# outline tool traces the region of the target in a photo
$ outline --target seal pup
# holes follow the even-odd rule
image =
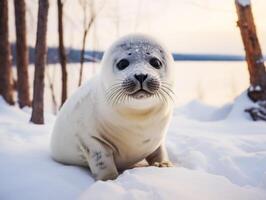
[[[118,172],[132,167],[135,164],[144,159],[151,165],[162,167],[167,167],[172,166],[166,151],[164,141],[168,126],[172,115],[174,100],[174,83],[175,79],[172,64],[173,60],[172,57],[162,45],[153,38],[143,35],[136,34],[123,37],[113,44],[104,55],[101,64],[101,72],[86,83],[71,96],[62,107],[57,117],[51,137],[51,152],[53,159],[64,164],[88,166],[96,180],[103,180],[114,179],[118,176]]]

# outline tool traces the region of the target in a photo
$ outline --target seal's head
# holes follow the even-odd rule
[[[172,65],[172,57],[155,39],[142,35],[130,35],[122,38],[113,44],[109,50],[104,55],[101,73],[104,87],[106,92],[106,98],[108,102],[114,105],[123,104],[129,105],[148,104],[156,104],[156,103],[173,101],[173,91],[174,81]]]

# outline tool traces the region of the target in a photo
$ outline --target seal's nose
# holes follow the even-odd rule
[[[146,74],[137,74],[139,75],[135,74],[134,76],[140,83],[141,85],[145,80],[146,78],[147,80],[148,75]]]

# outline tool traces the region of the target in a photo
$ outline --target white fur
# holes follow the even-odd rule
[[[57,118],[52,135],[51,144],[51,149],[52,157],[57,161],[67,164],[89,166],[95,178],[104,180],[114,178],[118,175],[118,170],[123,170],[144,159],[155,151],[160,146],[164,146],[163,142],[172,113],[172,105],[170,101],[167,103],[155,98],[139,99],[141,100],[133,99],[128,102],[112,106],[106,102],[106,92],[111,85],[119,79],[129,76],[133,73],[143,72],[160,76],[170,84],[174,85],[174,79],[171,65],[172,61],[171,55],[167,53],[167,60],[168,70],[158,73],[149,67],[140,64],[133,69],[125,70],[125,72],[116,72],[113,66],[114,58],[123,57],[123,53],[116,49],[117,45],[127,41],[133,41],[142,39],[151,43],[158,43],[153,39],[140,35],[131,35],[118,40],[105,54],[102,63],[102,69],[101,73],[78,89],[74,95],[69,98],[60,111]],[[168,161],[167,155],[164,151],[163,161]]]

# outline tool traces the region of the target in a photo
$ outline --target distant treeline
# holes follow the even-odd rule
[[[72,48],[66,48],[67,60],[68,63],[80,63],[81,50],[76,49]],[[47,63],[50,64],[54,64],[59,63],[58,48],[56,47],[48,47],[47,56]],[[99,51],[86,51],[85,54],[85,62],[93,62],[101,60],[102,56],[103,56],[103,52]],[[34,64],[35,56],[35,51],[34,47],[29,47],[29,62],[30,64]],[[16,48],[15,44],[11,44],[12,54],[13,58],[12,60],[14,65],[16,62]]]
[[[245,60],[245,56],[236,55],[232,55],[210,54],[182,54],[172,53],[173,57],[175,61],[241,61]],[[78,63],[80,62],[80,58],[81,50],[72,48],[67,48],[66,50],[67,58],[67,62],[70,63]],[[101,60],[103,55],[103,51],[86,51],[85,54],[85,61],[88,62],[96,62]],[[48,64],[54,64],[59,63],[58,50],[56,47],[49,47],[48,49],[47,60]],[[29,60],[30,64],[34,64],[34,49],[33,47],[29,47]],[[13,59],[13,64],[16,63],[16,57],[15,44],[11,44]]]
[[[180,54],[174,53],[172,54],[173,56],[175,61],[241,61],[245,60],[245,58],[244,56],[236,55],[230,55],[212,54]]]

